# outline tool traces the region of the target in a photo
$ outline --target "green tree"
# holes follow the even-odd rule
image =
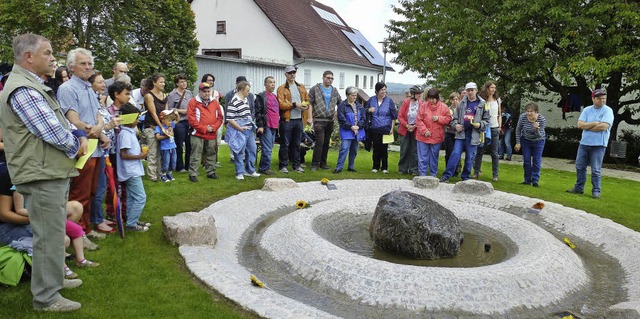
[[[571,93],[578,94],[587,106],[591,104],[591,89],[603,87],[608,91],[608,104],[615,113],[612,138],[616,138],[618,125],[622,122],[634,125],[640,124],[638,116],[640,99],[640,4],[636,1],[619,0],[597,1],[505,0],[466,1],[458,0],[402,0],[393,10],[404,18],[390,23],[387,27],[390,32],[390,50],[397,54],[396,62],[404,65],[408,69],[433,77],[438,84],[453,90],[470,79],[495,79],[509,91],[536,93],[546,90],[565,96]]]
[[[27,32],[38,33],[50,39],[55,50],[63,54],[76,47],[83,47],[91,50],[95,58],[95,68],[104,71],[106,77],[111,76],[112,65],[117,61],[128,62],[134,86],[142,79],[156,72],[164,73],[167,77],[167,90],[173,86],[172,77],[178,73],[185,73],[193,83],[197,72],[195,57],[199,45],[195,36],[195,17],[187,1],[181,0],[130,1],[118,0],[1,0],[0,5],[0,61],[12,62],[11,39],[16,35]]]

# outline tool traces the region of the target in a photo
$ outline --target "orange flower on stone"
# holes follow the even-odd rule
[[[310,206],[307,202],[303,200],[300,200],[296,202],[296,208],[298,209],[302,209],[306,208]]]
[[[532,207],[532,208],[537,209],[543,209],[545,205],[544,204],[543,202],[539,202],[535,203]]]

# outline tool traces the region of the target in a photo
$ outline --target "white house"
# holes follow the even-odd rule
[[[227,91],[233,88],[236,76],[243,75],[252,83],[252,92],[259,92],[263,89],[262,85],[264,77],[268,75],[275,76],[278,84],[285,83],[283,68],[288,65],[296,65],[298,69],[297,80],[309,87],[322,81],[323,71],[330,70],[335,74],[334,86],[340,89],[340,93],[344,96],[344,89],[348,86],[356,86],[369,96],[374,95],[374,85],[381,78],[382,68],[386,65],[388,71],[394,71],[389,65],[359,31],[348,26],[335,10],[316,1],[310,0],[191,0],[191,6],[196,18],[196,36],[200,43],[197,61],[200,76],[211,72],[216,78],[215,86],[221,91]]]

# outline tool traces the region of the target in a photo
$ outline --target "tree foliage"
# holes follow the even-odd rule
[[[91,50],[95,58],[95,68],[104,72],[106,77],[110,77],[113,64],[117,61],[123,61],[128,63],[134,86],[142,79],[156,72],[164,73],[168,77],[167,85],[171,86],[173,76],[178,73],[184,73],[194,82],[197,71],[195,56],[199,45],[195,36],[195,17],[187,1],[181,0],[128,1],[116,0],[1,0],[0,8],[0,61],[12,62],[11,40],[16,35],[28,32],[40,34],[50,39],[54,50],[63,54],[76,47],[83,47]]]
[[[542,88],[565,96],[570,93],[578,94],[587,105],[591,104],[591,89],[602,87],[608,91],[607,104],[614,110],[615,118],[613,129],[614,134],[620,122],[638,125],[640,121],[638,117],[640,98],[640,5],[637,1],[617,0],[602,1],[504,0],[469,1],[455,0],[402,0],[394,9],[404,20],[392,21],[388,27],[391,34],[391,51],[397,54],[395,61],[425,76],[429,75],[438,84],[454,90],[468,81],[491,79],[498,80],[501,86],[512,92],[540,92]]]

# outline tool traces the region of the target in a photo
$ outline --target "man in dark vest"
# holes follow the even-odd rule
[[[64,247],[66,211],[70,177],[79,175],[75,168],[76,156],[84,155],[87,150],[87,142],[86,133],[82,130],[69,131],[69,125],[60,108],[52,89],[44,85],[43,77],[56,65],[49,39],[33,34],[24,34],[14,38],[12,45],[14,54],[14,67],[0,99],[0,126],[2,130],[9,173],[17,189],[24,197],[33,233],[33,259],[31,285],[34,309],[46,311],[72,311],[81,308],[80,303],[69,300],[60,295],[59,290],[80,286],[81,280],[64,280]]]

